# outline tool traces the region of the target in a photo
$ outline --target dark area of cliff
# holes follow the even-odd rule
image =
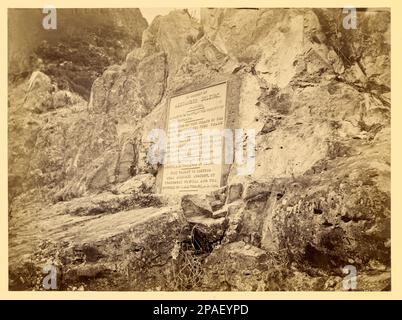
[[[52,265],[58,269],[58,290],[224,290],[228,291],[307,290],[344,290],[344,280],[351,267],[358,271],[357,290],[377,291],[390,290],[391,262],[390,122],[391,118],[390,81],[390,12],[386,10],[358,10],[357,29],[344,29],[342,23],[343,14],[341,9],[219,9],[201,9],[201,20],[194,19],[186,10],[176,10],[164,16],[157,16],[148,27],[138,10],[88,10],[66,11],[66,19],[73,31],[63,34],[63,22],[59,21],[61,35],[54,38],[39,30],[42,25],[29,15],[42,16],[40,12],[10,11],[9,94],[8,120],[9,144],[9,261],[11,290],[43,290],[43,266]],[[225,186],[210,193],[173,198],[155,192],[159,168],[148,163],[146,155],[151,143],[147,137],[151,128],[162,128],[169,96],[176,91],[213,82],[223,77],[237,77],[240,82],[238,127],[256,129],[256,167],[250,176],[237,176],[235,164],[231,167]]]

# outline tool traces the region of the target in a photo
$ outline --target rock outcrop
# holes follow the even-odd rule
[[[386,10],[358,10],[358,29],[343,29],[340,9],[201,9],[201,21],[195,21],[185,9],[157,17],[143,33],[141,47],[131,50],[123,63],[110,65],[93,83],[88,104],[77,94],[57,87],[50,76],[36,71],[30,79],[10,88],[9,97],[9,163],[10,215],[11,289],[40,289],[40,266],[50,262],[58,266],[63,274],[62,289],[121,290],[342,290],[343,268],[351,264],[358,270],[358,290],[390,290],[390,12]],[[206,195],[193,195],[175,199],[156,194],[160,168],[147,162],[146,154],[150,145],[148,134],[152,128],[163,128],[168,96],[176,91],[230,77],[240,79],[238,127],[256,129],[256,167],[251,175],[238,177],[235,163],[230,168],[225,187]],[[36,228],[40,228],[44,236],[38,238]]]
[[[127,54],[134,48],[140,46],[143,32],[148,26],[139,9],[132,8],[116,9],[106,8],[80,9],[56,8],[56,29],[46,30],[41,23],[49,13],[43,13],[41,9],[10,9],[8,13],[9,63],[9,79],[19,80],[37,68],[49,76],[60,89],[76,92],[88,100],[92,83],[107,67],[114,63],[121,63]]]

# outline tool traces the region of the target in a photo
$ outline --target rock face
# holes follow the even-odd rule
[[[14,269],[11,274],[11,285],[13,289],[22,290],[32,287],[41,290],[42,283],[35,277],[41,277],[42,267],[48,264],[57,266],[64,276],[59,282],[59,288],[63,290],[71,290],[84,284],[87,289],[100,290],[108,290],[113,287],[142,290],[145,286],[154,290],[162,286],[165,290],[171,280],[172,261],[171,252],[176,242],[180,240],[181,230],[185,224],[178,213],[166,208],[160,209],[150,207],[100,216],[78,217],[55,225],[55,217],[51,217],[50,211],[46,213],[47,218],[44,223],[43,234],[39,235],[41,239],[35,239],[36,243],[40,243],[34,257],[35,269],[38,274],[29,277],[29,263],[26,261],[24,270]],[[19,257],[10,256],[10,260],[15,263]],[[144,233],[144,228],[150,232]]]
[[[167,15],[157,17],[143,33],[141,47],[133,49],[121,64],[112,64],[93,83],[88,103],[75,92],[58,86],[50,73],[37,71],[24,81],[13,84],[9,92],[9,172],[11,279],[10,287],[16,289],[40,288],[39,266],[50,260],[63,271],[63,290],[149,290],[342,290],[343,269],[347,264],[356,267],[358,274],[358,290],[390,290],[390,12],[385,10],[358,10],[358,29],[343,29],[340,9],[227,9],[201,9],[201,21],[194,20],[186,10],[173,11]],[[169,95],[190,86],[201,85],[235,75],[240,80],[238,127],[256,129],[256,167],[251,175],[239,177],[235,163],[230,168],[225,187],[206,195],[193,195],[174,200],[155,194],[161,166],[148,164],[146,155],[151,143],[147,134],[154,128],[163,128]],[[35,236],[37,227],[50,237],[49,243]]]

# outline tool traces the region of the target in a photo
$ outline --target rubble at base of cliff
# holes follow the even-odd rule
[[[56,74],[57,67],[29,71],[25,78],[20,74],[9,81],[9,290],[44,290],[43,281],[48,265],[56,268],[57,290],[80,291],[343,291],[349,266],[356,269],[358,291],[391,291],[390,230],[391,226],[390,157],[390,11],[358,11],[359,29],[348,32],[338,26],[338,9],[201,9],[201,20],[194,19],[187,10],[176,10],[157,18],[147,27],[145,22],[133,24],[133,34],[142,34],[141,41],[133,41],[131,51],[121,59],[127,48],[112,52],[100,43],[94,54],[97,59],[108,55],[108,67],[97,75],[90,65],[84,70],[63,66],[75,74]],[[162,128],[169,97],[176,91],[230,77],[239,78],[239,127],[256,129],[255,171],[249,176],[237,176],[235,164],[231,165],[224,186],[212,192],[174,196],[158,193],[159,166],[148,162],[147,152],[151,144],[147,135],[152,128]],[[92,85],[79,88],[74,80],[85,73]],[[58,45],[57,60],[69,53]],[[37,52],[49,54],[48,47]]]
[[[359,280],[357,290],[390,290],[389,248],[386,243],[377,243],[375,254],[367,250],[367,246],[355,247],[346,241],[349,232],[353,232],[353,226],[341,217],[332,216],[331,210],[326,211],[326,203],[321,204],[323,212],[318,214],[305,196],[306,203],[297,202],[297,208],[310,207],[310,220],[302,216],[294,225],[279,220],[284,209],[288,214],[296,208],[287,200],[295,197],[292,191],[278,192],[284,181],[270,185],[251,180],[240,189],[254,190],[251,198],[246,190],[235,199],[226,197],[227,190],[239,189],[239,183],[201,196],[183,196],[180,205],[171,204],[161,196],[161,203],[165,205],[127,208],[117,204],[121,211],[112,210],[115,200],[100,194],[107,210],[98,212],[86,210],[86,202],[95,199],[91,196],[55,204],[47,210],[54,212],[51,218],[48,213],[42,213],[53,227],[44,227],[34,253],[14,258],[18,267],[10,270],[10,287],[14,290],[43,290],[43,268],[47,265],[57,266],[58,290],[139,290],[276,291],[299,290],[304,291],[343,290],[344,266],[353,265],[359,270]],[[272,233],[293,234],[297,231],[302,233],[293,239],[277,237],[278,242],[272,241]],[[210,209],[217,197],[225,199],[222,208]],[[203,203],[205,209],[201,210],[196,204]],[[308,239],[303,239],[307,234],[312,236]],[[90,208],[96,208],[94,201]],[[320,219],[314,224],[317,215]]]

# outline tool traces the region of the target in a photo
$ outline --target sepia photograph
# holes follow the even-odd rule
[[[7,83],[8,203],[8,291],[248,292],[303,291],[370,292],[391,292],[391,7],[283,7],[194,7],[85,8],[67,8],[52,6],[7,9],[8,57]]]

